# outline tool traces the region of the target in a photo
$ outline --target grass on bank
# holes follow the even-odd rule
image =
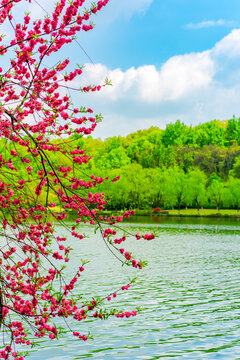
[[[198,215],[198,210],[196,209],[181,209],[180,212],[180,216],[197,216],[195,217],[202,216],[216,217],[227,216],[231,216],[236,217],[240,216],[238,213],[239,212],[235,209],[220,209],[220,210],[219,214],[217,209],[200,209]],[[167,210],[167,214],[162,214],[159,212],[155,213],[151,210],[141,210],[135,209],[136,215],[143,216],[179,216],[179,210],[177,209],[171,210]]]
[[[219,215],[217,209],[200,209],[199,214],[201,216],[217,216]],[[239,215],[237,210],[235,209],[220,209],[220,216],[237,216]],[[198,216],[198,210],[196,209],[181,209],[180,211],[180,215],[187,216]],[[176,209],[172,210],[168,210],[169,215],[179,215],[179,211]]]
[[[180,212],[180,216],[232,216],[236,217],[240,215],[236,209],[220,209],[220,213],[219,215],[217,209],[200,209],[199,214],[197,209],[181,209]],[[153,210],[148,210],[150,209],[143,210],[135,209],[135,211],[136,215],[143,216],[179,216],[179,212],[178,209],[171,210],[167,210],[168,214],[166,214],[154,213]],[[111,214],[116,215],[116,214],[121,215],[123,211],[103,211],[102,214],[109,215]],[[62,211],[62,209],[58,206],[55,207],[50,210],[54,213],[58,213]]]

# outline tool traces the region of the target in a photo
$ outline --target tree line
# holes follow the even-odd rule
[[[179,120],[172,124],[167,125],[166,129],[162,130],[156,127],[152,127],[147,130],[140,130],[125,137],[110,137],[105,140],[89,138],[85,139],[81,138],[75,139],[87,153],[92,155],[94,160],[88,164],[88,171],[93,170],[101,176],[109,176],[113,178],[120,175],[120,180],[113,183],[103,183],[102,188],[106,195],[109,209],[127,209],[132,208],[147,209],[159,206],[167,209],[174,208],[192,207],[197,209],[203,208],[239,208],[240,186],[240,118],[234,118],[224,121],[214,120],[194,127],[186,125]]]
[[[196,167],[203,171],[208,177],[215,172],[222,180],[227,180],[230,171],[237,166],[238,157],[240,156],[240,119],[234,117],[227,121],[220,121],[214,120],[194,127],[186,125],[180,121],[176,121],[176,123],[167,125],[166,129],[162,130],[156,127],[152,127],[147,130],[140,130],[125,137],[118,136],[108,138],[104,140],[90,138],[77,140],[84,149],[93,156],[93,160],[90,165],[99,169],[111,169],[122,168],[127,165],[135,163],[139,164],[144,168],[167,168],[177,166],[187,172],[193,168]]]
[[[67,139],[56,139],[51,142],[58,146],[70,147],[72,143],[84,150],[86,154],[92,157],[90,161],[82,165],[81,170],[75,169],[75,176],[85,179],[93,173],[104,179],[114,179],[120,175],[119,181],[104,181],[100,187],[108,200],[107,209],[112,210],[130,209],[134,208],[145,209],[159,207],[167,209],[189,207],[198,208],[238,208],[240,195],[240,119],[234,118],[227,121],[220,121],[216,120],[193,127],[187,126],[179,121],[168,125],[164,131],[154,126],[147,130],[140,130],[125,137],[112,137],[105,140],[94,139],[89,135],[86,139],[76,133]],[[59,160],[59,152],[49,152],[50,160],[66,168],[71,165],[67,157]],[[20,159],[26,157],[27,153],[24,148],[15,143],[11,150],[13,155],[15,150],[19,155],[19,172],[24,167]],[[37,166],[29,176],[38,179]],[[7,144],[1,139],[0,143],[3,153]],[[50,192],[49,199],[54,202],[56,194]],[[35,188],[34,180],[29,186]],[[43,190],[42,198],[46,195]]]
[[[121,169],[113,170],[110,173],[113,178],[118,174],[121,178],[116,182],[103,184],[102,189],[106,194],[108,201],[107,206],[109,210],[134,208],[145,209],[160,207],[166,209],[176,208],[179,209],[186,207],[197,208],[199,213],[200,208],[216,208],[219,212],[221,208],[230,208],[239,209],[240,205],[240,179],[230,176],[228,180],[224,181],[214,173],[209,178],[200,168],[195,168],[186,172],[178,166],[166,168],[143,169],[140,164],[130,164]]]

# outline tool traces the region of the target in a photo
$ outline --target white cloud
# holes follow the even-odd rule
[[[207,20],[197,23],[190,23],[185,26],[188,29],[200,29],[212,27],[217,27],[221,26],[228,27],[232,27],[237,24],[234,23],[236,22],[224,20],[223,19],[219,19],[217,20]]]
[[[133,67],[124,72],[120,69],[110,70],[101,64],[95,65],[88,64],[85,69],[85,79],[91,83],[94,78],[97,82],[101,83],[107,75],[111,80],[114,85],[103,90],[101,96],[106,96],[110,99],[116,101],[122,98],[128,97],[134,100],[140,99],[149,103],[163,101],[176,100],[197,89],[206,87],[211,83],[214,72],[214,64],[210,56],[210,51],[199,53],[194,53],[186,55],[173,57],[166,62],[158,71],[154,65],[147,65],[136,68]]]
[[[206,86],[211,83],[214,72],[214,68],[213,63],[209,56],[209,52],[199,53],[173,57],[165,63],[159,71],[149,71],[145,72],[144,69],[140,69],[140,92],[142,99],[145,99],[150,102],[154,101],[171,100],[176,100],[189,93],[195,90]]]
[[[226,36],[220,41],[215,45],[213,49],[214,55],[219,56],[231,58],[240,56],[240,30],[238,29],[234,29],[231,33]]]
[[[233,114],[240,116],[240,29],[235,29],[231,33],[215,44],[213,48],[207,51],[172,57],[158,69],[153,65],[147,65],[136,68],[132,67],[125,71],[118,69],[109,69],[101,64],[86,66],[83,78],[85,83],[102,83],[106,76],[111,79],[113,86],[105,88],[101,92],[79,97],[80,104],[92,106],[96,111],[102,113],[105,119],[97,128],[95,136],[107,137],[113,135],[126,134],[141,128],[147,128],[153,125],[162,128],[168,123],[179,119],[190,125],[215,119],[226,119],[231,118]]]

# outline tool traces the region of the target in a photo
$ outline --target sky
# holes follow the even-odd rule
[[[107,76],[112,81],[112,86],[106,87],[99,93],[87,95],[74,95],[76,105],[91,106],[97,113],[101,113],[105,119],[97,127],[94,136],[104,138],[111,136],[126,135],[132,132],[154,126],[164,129],[168,123],[180,120],[189,125],[194,125],[215,119],[225,120],[235,115],[240,117],[240,0],[110,0],[107,6],[94,17],[95,29],[87,33],[81,32],[78,40],[82,47],[75,44],[70,51],[63,53],[74,63],[85,64],[84,72],[77,84],[101,84]],[[49,0],[41,0],[42,6],[49,10]],[[35,2],[35,9],[37,16],[42,12]],[[86,5],[92,1],[86,0]]]

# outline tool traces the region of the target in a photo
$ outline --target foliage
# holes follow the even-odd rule
[[[215,204],[218,210],[219,213],[220,209],[220,208],[222,204],[224,195],[224,184],[221,182],[217,180],[213,180],[210,185],[208,189],[208,193],[213,203],[214,204]]]
[[[189,204],[195,207],[196,206],[198,210],[198,214],[201,206],[202,207],[204,204],[206,200],[206,190],[205,192],[206,187],[206,183],[207,179],[205,174],[201,170],[197,169],[190,172],[187,179],[186,184],[188,191],[188,204]]]
[[[228,206],[230,206],[234,208],[237,208],[238,211],[240,207],[240,179],[238,178],[233,178],[231,176],[227,184],[227,188],[229,191],[227,198],[228,204]]]
[[[203,207],[216,207],[216,201],[212,198],[213,192],[207,190],[213,180],[222,181],[225,185],[221,204],[228,207],[235,206],[231,200],[231,194],[228,190],[228,177],[239,178],[240,143],[237,139],[240,134],[239,119],[234,118],[227,121],[219,121],[215,120],[194,127],[188,126],[179,121],[174,124],[168,124],[165,131],[153,126],[147,130],[140,130],[125,137],[117,137],[109,138],[104,141],[99,139],[85,138],[82,146],[87,149],[89,153],[93,155],[93,159],[90,163],[98,174],[105,176],[105,169],[109,169],[108,173],[114,177],[120,174],[120,180],[115,187],[107,185],[102,187],[109,201],[107,208],[117,210],[134,208],[147,209],[151,207],[165,207],[170,208],[176,206],[180,208],[189,207],[197,207],[198,211]],[[179,183],[185,175],[185,184],[188,191],[183,190],[181,196],[177,199],[174,181]],[[233,142],[233,127],[235,137]],[[169,176],[169,172],[174,177]]]

